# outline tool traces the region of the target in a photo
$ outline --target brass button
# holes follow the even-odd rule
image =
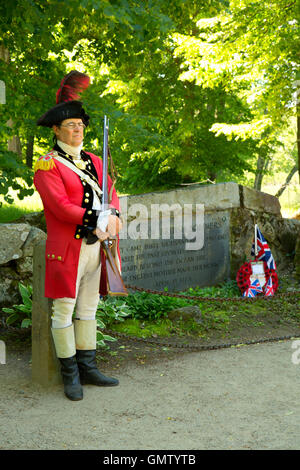
[[[60,256],[57,257],[58,260],[62,260],[62,257]]]
[[[86,213],[90,215],[91,213],[92,215],[92,211],[90,210]]]
[[[84,182],[82,182],[83,186],[85,186],[87,184]]]
[[[85,199],[84,202],[87,203],[89,202],[89,199]]]
[[[85,196],[89,197],[89,193],[85,193]]]
[[[50,254],[48,254],[47,257],[50,258]]]
[[[52,258],[55,258],[55,256],[56,255],[52,254]]]
[[[79,239],[80,237],[80,235],[78,233],[75,238]]]
[[[88,219],[84,219],[84,222],[89,222],[89,220]]]

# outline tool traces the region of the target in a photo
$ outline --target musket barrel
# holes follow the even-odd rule
[[[104,115],[103,137],[103,168],[102,189],[103,193],[102,198],[102,209],[103,211],[108,209],[108,189],[107,185],[108,165],[108,137],[109,121],[106,115]]]

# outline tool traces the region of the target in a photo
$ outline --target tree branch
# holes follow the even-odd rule
[[[296,163],[288,175],[285,182],[280,188],[275,195],[275,197],[279,198],[282,194],[286,188],[289,184],[292,178],[297,171],[298,169],[298,164]]]

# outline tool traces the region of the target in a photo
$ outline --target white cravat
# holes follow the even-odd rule
[[[73,160],[81,160],[81,152],[83,145],[83,143],[76,147],[71,146],[57,139],[58,146],[67,154],[71,156]],[[101,231],[105,232],[107,226],[108,220],[108,216],[110,213],[110,211],[106,211],[99,214],[97,224]],[[93,195],[93,204],[92,209],[101,211],[101,204],[98,196],[92,187]]]
[[[57,140],[57,143],[61,149],[69,155],[75,160],[80,160],[81,158],[81,153],[80,155],[83,145],[83,141],[79,146],[75,147],[71,146],[59,140]]]

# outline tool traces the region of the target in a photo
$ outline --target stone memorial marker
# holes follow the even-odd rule
[[[120,241],[120,247],[122,262],[122,276],[125,284],[157,290],[161,290],[165,287],[173,291],[180,290],[190,287],[214,285],[229,278],[230,272],[229,241],[229,214],[225,211],[205,214],[204,229],[204,243],[201,249],[187,251],[184,236],[180,239],[175,239],[171,231],[170,239],[150,239],[151,232],[148,239],[129,239]],[[171,223],[171,228],[174,223],[174,219]]]
[[[121,200],[122,212],[125,216],[126,221],[125,226],[120,235],[120,247],[122,263],[122,276],[125,284],[157,290],[162,290],[165,286],[171,291],[179,291],[190,287],[214,285],[230,278],[230,215],[225,202],[223,210],[213,210],[213,199],[206,206],[201,202],[207,200],[207,188],[201,187],[202,198],[197,197],[194,189],[189,189],[131,197]],[[192,215],[190,219],[186,218],[187,211]],[[226,195],[226,191],[222,191],[222,196]],[[214,191],[218,192],[214,186]]]

